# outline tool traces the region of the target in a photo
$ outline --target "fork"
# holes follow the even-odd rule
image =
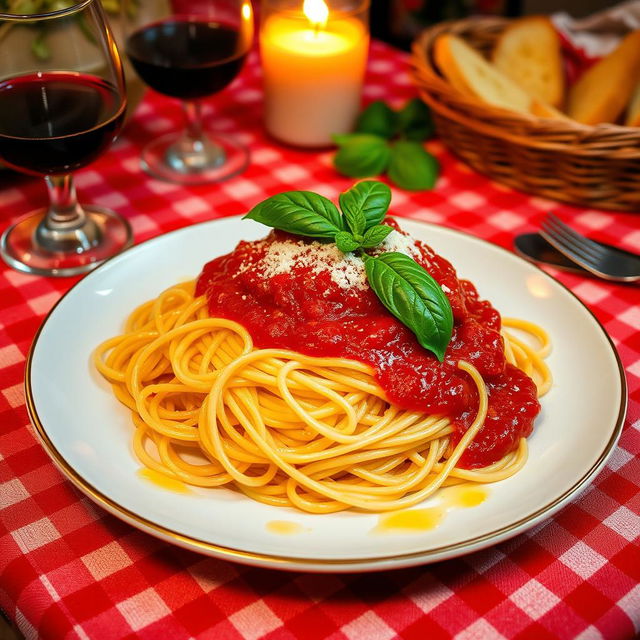
[[[622,282],[633,282],[640,281],[640,256],[623,250],[596,242],[580,234],[564,223],[556,216],[549,213],[542,223],[540,234],[553,246],[568,258],[588,271],[606,280]]]

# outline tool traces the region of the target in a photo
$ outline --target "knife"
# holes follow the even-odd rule
[[[520,256],[531,262],[538,264],[546,264],[564,270],[594,277],[591,273],[581,267],[570,260],[558,251],[552,246],[541,236],[537,233],[527,233],[516,236],[514,240],[514,249]]]

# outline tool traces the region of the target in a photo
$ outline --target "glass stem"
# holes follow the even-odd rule
[[[81,226],[85,221],[86,216],[77,201],[76,193],[72,175],[68,174],[66,175],[46,176],[45,180],[48,190],[50,203],[48,213],[45,220],[46,225],[51,229],[67,229]]]
[[[168,166],[175,171],[185,174],[196,174],[221,165],[225,162],[225,150],[210,140],[204,133],[203,128],[201,106],[200,101],[183,101],[182,103],[186,126],[184,133],[179,140],[168,148],[165,159]]]
[[[186,137],[195,144],[196,143],[203,144],[203,134],[202,111],[200,101],[183,101],[182,103],[186,126]]]
[[[100,244],[102,233],[92,218],[88,217],[77,201],[72,175],[68,175],[46,176],[45,180],[48,188],[50,204],[44,217],[36,229],[34,242],[37,247],[47,252],[67,252],[82,253]]]

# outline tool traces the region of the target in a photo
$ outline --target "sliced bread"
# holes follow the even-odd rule
[[[513,21],[502,33],[496,42],[492,55],[492,61],[497,68],[520,86],[529,94],[554,107],[562,107],[565,90],[564,69],[559,36],[550,19],[544,16],[530,16]]]
[[[523,113],[531,113],[532,98],[527,93],[505,76],[492,65],[478,52],[459,37],[449,34],[442,34],[436,41],[434,47],[434,58],[441,71],[453,86],[461,92],[478,98],[490,104]]]
[[[632,93],[627,109],[625,121],[625,126],[636,127],[640,127],[640,80],[636,85]]]
[[[608,122],[612,123],[616,121],[627,105],[640,75],[640,30],[636,30],[627,35],[616,49],[585,72],[571,88],[568,95],[567,112],[570,117],[582,123],[592,125]]]

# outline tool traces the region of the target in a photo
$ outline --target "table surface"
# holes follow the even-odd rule
[[[318,575],[257,569],[201,556],[149,537],[98,508],[61,476],[36,440],[27,415],[23,385],[25,360],[34,335],[47,312],[76,279],[44,279],[3,268],[0,272],[0,606],[28,639],[102,638],[319,639],[381,640],[420,638],[632,638],[640,629],[640,462],[640,289],[551,271],[591,309],[614,340],[625,368],[630,392],[629,414],[617,450],[591,487],[557,515],[516,538],[475,554],[427,566],[370,574]],[[218,185],[188,188],[153,180],[140,171],[139,154],[144,143],[180,124],[178,103],[149,93],[120,140],[104,157],[76,175],[80,198],[116,209],[131,221],[137,242],[195,222],[241,213],[269,195],[292,189],[316,190],[333,199],[353,182],[333,171],[330,152],[301,151],[283,147],[266,137],[261,126],[262,95],[258,60],[255,54],[231,88],[208,103],[205,112],[213,127],[236,134],[252,149],[252,165],[240,176]],[[435,140],[427,145],[442,163],[442,174],[433,192],[412,193],[393,188],[393,213],[458,229],[509,248],[516,233],[534,230],[549,208],[592,237],[640,252],[640,215],[577,209],[515,192],[469,170]],[[366,101],[383,98],[398,106],[417,93],[410,81],[407,55],[373,42],[364,96]],[[42,181],[5,172],[0,178],[0,225],[2,229],[14,218],[46,203]]]

